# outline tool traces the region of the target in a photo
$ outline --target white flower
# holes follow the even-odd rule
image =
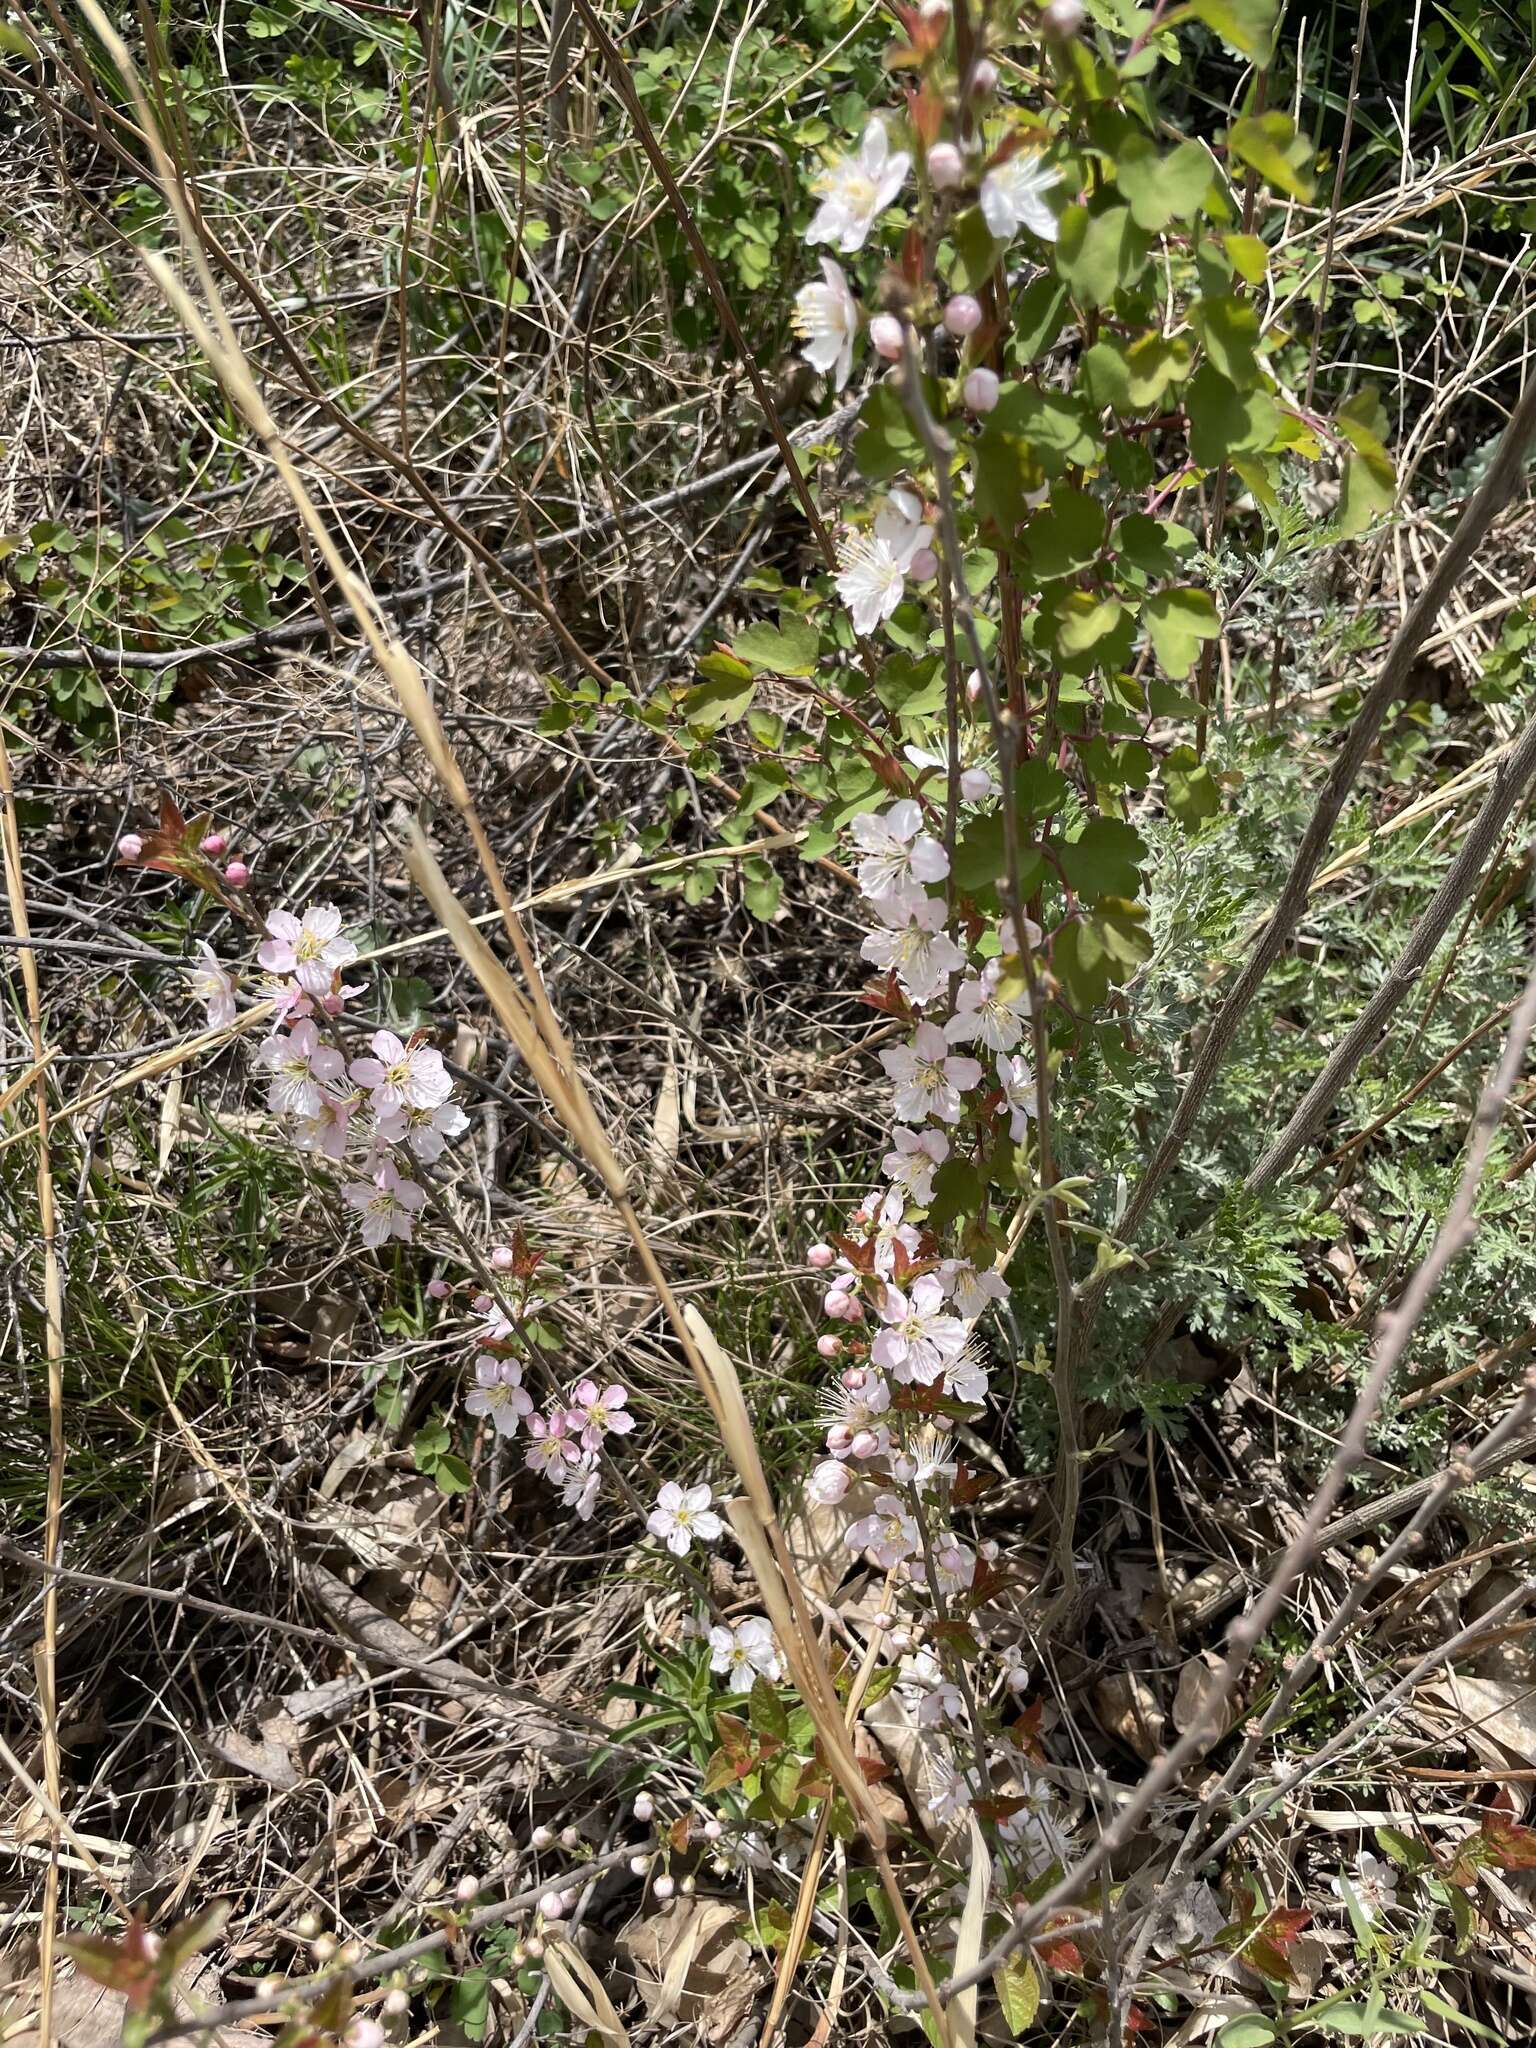
[[[950,1258],[941,1262],[937,1275],[951,1298],[954,1311],[969,1322],[984,1313],[989,1302],[999,1302],[1008,1300],[1008,1288],[1001,1274],[994,1269],[980,1270],[969,1260]]]
[[[921,522],[921,501],[912,493],[903,489],[889,493],[875,521],[872,534],[858,536],[845,545],[836,586],[840,596],[850,609],[855,630],[862,635],[871,632],[897,609],[903,594],[905,578],[914,557],[931,543],[933,528]]]
[[[933,1200],[933,1174],[948,1156],[950,1148],[947,1134],[931,1127],[920,1131],[898,1126],[893,1133],[893,1150],[882,1159],[882,1169],[897,1190],[905,1194],[916,1204],[928,1206]]]
[[[961,1772],[948,1749],[935,1748],[927,1759],[932,1789],[927,1803],[935,1819],[946,1824],[957,1819],[967,1811],[979,1790],[979,1774],[974,1771]]]
[[[573,1509],[578,1519],[584,1522],[592,1520],[602,1481],[596,1457],[589,1453],[550,1474],[559,1488],[563,1505]]]
[[[947,1038],[954,1043],[973,1043],[978,1039],[991,1050],[1002,1053],[1011,1052],[1023,1036],[1030,1013],[1027,989],[1007,997],[1000,991],[1004,973],[999,961],[989,962],[979,976],[963,981],[956,993],[956,1010],[945,1026]]]
[[[997,241],[1009,242],[1023,225],[1044,241],[1056,241],[1058,234],[1058,219],[1046,204],[1044,195],[1060,183],[1060,173],[1043,165],[1039,156],[1029,150],[1019,150],[987,172],[982,180],[979,195],[980,208],[988,230]]]
[[[920,1023],[908,1044],[882,1050],[879,1056],[889,1079],[895,1084],[894,1104],[897,1115],[916,1124],[931,1116],[948,1123],[958,1122],[961,1114],[961,1093],[979,1084],[983,1069],[976,1059],[950,1053],[942,1028],[932,1023]]]
[[[1008,1799],[1019,1798],[1023,1804],[998,1822],[999,1834],[1016,1848],[1022,1850],[1026,1876],[1037,1877],[1053,1862],[1065,1859],[1065,1841],[1060,1824],[1061,1808],[1059,1797],[1047,1780],[1025,1771],[1021,1776],[1017,1791],[1005,1794]],[[998,1765],[1006,1769],[1006,1759],[999,1758]]]
[[[989,1375],[974,1344],[968,1341],[959,1354],[946,1365],[943,1384],[946,1396],[969,1405],[981,1405],[985,1401],[989,1384]]]
[[[874,1245],[873,1270],[882,1278],[890,1278],[896,1270],[896,1246],[900,1246],[909,1259],[916,1257],[920,1246],[920,1232],[904,1221],[904,1204],[899,1191],[892,1189],[884,1197],[871,1235]]]
[[[392,1032],[380,1029],[370,1040],[376,1057],[353,1060],[349,1070],[351,1079],[373,1092],[376,1114],[388,1117],[403,1108],[432,1109],[447,1101],[454,1085],[438,1050],[414,1040],[408,1045]]]
[[[828,243],[851,255],[862,247],[877,216],[892,204],[906,177],[911,162],[908,152],[891,153],[886,125],[877,116],[867,123],[858,152],[834,160],[815,178],[813,188],[822,200],[806,234],[808,244]]]
[[[943,879],[949,872],[950,860],[941,842],[922,832],[923,808],[915,799],[900,799],[883,813],[863,812],[852,821],[851,836],[865,855],[857,870],[860,889],[867,898],[878,899],[911,891],[913,883],[923,885]]]
[[[675,1556],[685,1555],[695,1540],[702,1544],[718,1540],[723,1532],[723,1522],[711,1508],[712,1490],[705,1483],[686,1488],[670,1480],[660,1487],[656,1505],[648,1516],[647,1527]]]
[[[886,1570],[913,1556],[919,1548],[919,1536],[916,1522],[906,1511],[898,1497],[888,1493],[876,1496],[873,1513],[848,1526],[844,1541],[854,1551],[867,1550],[880,1568]]]
[[[271,912],[265,921],[269,938],[258,948],[258,964],[275,975],[293,977],[307,994],[317,999],[331,992],[335,971],[357,958],[357,945],[341,935],[342,913],[333,906],[321,905],[307,909],[302,920],[282,909]]]
[[[490,1418],[498,1435],[515,1435],[523,1417],[533,1412],[534,1402],[522,1385],[521,1368],[516,1361],[483,1353],[474,1361],[475,1387],[465,1399],[465,1411],[473,1416]]]
[[[997,1072],[999,1084],[1011,1113],[1010,1136],[1015,1143],[1022,1141],[1030,1118],[1036,1114],[1037,1096],[1031,1066],[1023,1054],[1004,1055],[998,1060]]]
[[[816,1503],[829,1506],[838,1504],[845,1496],[852,1482],[847,1466],[833,1457],[820,1462],[813,1468],[807,1487],[810,1498]]]
[[[436,1162],[441,1156],[449,1139],[459,1136],[468,1126],[468,1118],[457,1104],[447,1101],[436,1106],[424,1107],[406,1105],[379,1115],[376,1124],[377,1137],[387,1144],[405,1143],[417,1159],[428,1164]]]
[[[310,1120],[321,1113],[324,1085],[341,1076],[345,1063],[340,1051],[320,1043],[317,1026],[307,1018],[297,1023],[287,1035],[275,1034],[258,1047],[253,1057],[253,1065],[274,1075],[268,1093],[268,1108],[275,1114]]]
[[[895,1287],[886,1287],[878,1311],[885,1328],[875,1337],[870,1353],[873,1362],[901,1382],[929,1384],[941,1375],[947,1362],[959,1356],[966,1342],[965,1324],[945,1310],[943,1286],[934,1275],[922,1275],[905,1294]]]
[[[965,1718],[965,1708],[963,1696],[954,1684],[943,1678],[924,1694],[919,1704],[916,1717],[919,1725],[925,1727],[940,1726],[946,1721],[960,1722]]]
[[[834,390],[841,391],[851,373],[854,345],[859,323],[858,308],[840,266],[831,258],[820,259],[824,283],[806,283],[796,295],[793,317],[794,330],[807,342],[800,354],[820,373],[830,375]]]
[[[717,1625],[710,1628],[711,1670],[718,1674],[728,1674],[728,1688],[733,1693],[749,1693],[758,1674],[775,1683],[781,1675],[782,1668],[770,1623],[761,1616],[748,1616],[733,1628]]]
[[[1397,1905],[1396,1886],[1396,1873],[1392,1866],[1369,1851],[1361,1849],[1354,1873],[1347,1879],[1367,1924],[1373,1924],[1386,1912]],[[1344,1898],[1343,1872],[1330,1881],[1330,1887],[1336,1896]]]
[[[861,947],[861,958],[895,976],[908,1001],[918,1005],[934,1000],[951,976],[965,967],[965,954],[945,930],[946,910],[939,898],[906,899],[888,896],[872,906],[885,922],[882,928],[869,933]]]
[[[208,941],[198,941],[202,957],[201,964],[188,972],[190,993],[205,1005],[207,1021],[210,1027],[223,1027],[233,1022],[236,1014],[236,985],[232,975],[222,966]]]
[[[426,1200],[425,1190],[411,1180],[401,1178],[392,1162],[385,1160],[378,1168],[371,1181],[348,1185],[343,1191],[345,1202],[361,1214],[363,1242],[371,1249],[378,1249],[391,1235],[409,1244],[413,1233],[415,1216]]]

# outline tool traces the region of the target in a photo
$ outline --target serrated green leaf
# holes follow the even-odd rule
[[[819,652],[819,635],[813,623],[802,615],[784,610],[777,628],[760,621],[737,635],[732,645],[737,658],[755,672],[765,671],[783,676],[808,676],[814,672]]]
[[[1140,613],[1148,630],[1159,665],[1167,676],[1179,681],[1189,675],[1198,656],[1200,643],[1217,637],[1221,627],[1214,602],[1208,592],[1191,586],[1157,592],[1145,599]]]
[[[1070,575],[1096,561],[1102,549],[1107,530],[1107,515],[1101,502],[1087,493],[1061,483],[1052,488],[1049,505],[1032,516],[1024,537],[1035,570],[1043,581]]]
[[[1061,218],[1056,249],[1056,270],[1079,302],[1091,307],[1111,305],[1119,292],[1135,282],[1145,264],[1149,245],[1146,235],[1135,225],[1129,206],[1108,206],[1096,212],[1078,204],[1068,206]]]
[[[1273,108],[1266,113],[1238,118],[1228,131],[1229,149],[1274,188],[1305,203],[1311,200],[1316,190],[1312,170],[1314,159],[1312,147],[1305,137],[1299,136],[1288,114]]]
[[[1122,416],[1141,413],[1159,405],[1169,387],[1188,376],[1192,360],[1192,347],[1186,336],[1166,337],[1154,330],[1129,340],[1117,335],[1105,338],[1086,351],[1082,360],[1082,373],[1089,396],[1097,407],[1107,405]]]
[[[1186,832],[1193,834],[1208,820],[1220,813],[1220,791],[1208,765],[1198,757],[1193,747],[1182,745],[1171,750],[1163,761],[1163,785],[1169,811]]]
[[[1260,334],[1260,319],[1255,305],[1230,293],[1196,301],[1190,308],[1190,320],[1210,361],[1233,386],[1242,392],[1253,388],[1259,380],[1260,371],[1257,351]]]
[[[1115,163],[1118,187],[1128,203],[1137,228],[1158,234],[1174,221],[1189,219],[1199,211],[1216,171],[1213,160],[1199,141],[1186,141],[1164,156],[1144,134],[1132,133],[1116,152]]]
[[[1262,452],[1274,440],[1280,421],[1279,410],[1266,392],[1257,389],[1241,393],[1209,362],[1201,367],[1189,385],[1185,401],[1190,424],[1190,447],[1196,462],[1212,468],[1236,455]]]
[[[1196,548],[1196,538],[1187,528],[1139,513],[1125,515],[1116,528],[1115,553],[1153,578],[1164,578],[1178,572],[1180,557]]]
[[[1034,1963],[1027,1950],[1016,1949],[994,1974],[992,1982],[1005,2023],[1015,2037],[1023,2036],[1034,2022],[1041,2004],[1041,1985]]]
[[[1127,822],[1105,816],[1094,816],[1087,821],[1074,839],[1057,843],[1055,851],[1069,883],[1080,898],[1092,902],[1104,897],[1133,898],[1141,885],[1140,866],[1147,852],[1136,830]]]

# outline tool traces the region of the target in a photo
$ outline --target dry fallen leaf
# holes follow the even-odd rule
[[[633,1920],[617,1937],[617,1946],[634,1964],[638,1992],[652,2021],[679,2019],[695,2022],[709,2041],[725,2040],[740,2024],[769,1976],[737,1932],[742,1917],[737,1907],[722,1900],[699,1897],[677,1897]]]
[[[1095,1714],[1106,1731],[1124,1743],[1145,1762],[1150,1762],[1164,1747],[1165,1716],[1157,1695],[1148,1681],[1138,1673],[1126,1672],[1108,1675],[1094,1687],[1092,1697]]]
[[[1188,1734],[1200,1723],[1208,1710],[1219,1708],[1214,1727],[1209,1729],[1207,1746],[1227,1731],[1234,1718],[1234,1704],[1231,1699],[1221,1700],[1217,1675],[1220,1661],[1212,1652],[1203,1652],[1188,1659],[1182,1667],[1170,1712],[1174,1726],[1180,1735]]]

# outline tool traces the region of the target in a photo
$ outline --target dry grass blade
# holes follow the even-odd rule
[[[557,1995],[574,2020],[597,2035],[612,2048],[629,2048],[629,2035],[619,2018],[601,1982],[587,1961],[571,1943],[562,1939],[546,1938],[545,1966]]]

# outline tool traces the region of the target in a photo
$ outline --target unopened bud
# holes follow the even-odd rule
[[[565,1916],[566,1908],[563,1895],[555,1890],[543,1894],[538,1903],[538,1912],[547,1921],[558,1921]]]
[[[990,96],[996,89],[998,82],[998,73],[996,65],[988,58],[980,58],[972,67],[970,83],[973,94],[978,97]]]
[[[856,1432],[849,1446],[850,1455],[861,1460],[866,1460],[877,1455],[880,1447],[879,1437],[873,1432],[866,1429]]]
[[[910,560],[909,569],[912,576],[917,582],[926,582],[936,576],[938,569],[938,557],[933,549],[925,547],[915,552]]]
[[[816,1243],[809,1248],[806,1255],[807,1265],[816,1270],[823,1270],[833,1265],[836,1254],[833,1247],[825,1243]]]
[[[648,1823],[653,1817],[655,1809],[653,1797],[649,1794],[642,1791],[633,1801],[632,1812],[635,1819],[643,1823]]]
[[[465,1875],[458,1880],[455,1889],[455,1899],[462,1904],[468,1904],[477,1897],[480,1887],[480,1880],[475,1875]]]
[[[365,2017],[354,2020],[347,2029],[345,2039],[349,2048],[383,2048],[385,2036],[382,2026],[375,2020]]]
[[[664,1873],[656,1878],[653,1885],[653,1892],[656,1897],[664,1901],[672,1897],[676,1889],[675,1880],[669,1875]]]
[[[903,352],[904,336],[902,323],[895,315],[880,312],[871,319],[869,327],[870,342],[878,356],[888,361],[898,360]]]
[[[206,835],[200,842],[199,851],[212,859],[223,854],[228,844],[228,835],[221,830]]]
[[[249,880],[250,870],[246,862],[235,860],[228,863],[223,872],[223,879],[232,888],[242,888]]]
[[[139,859],[143,851],[143,841],[139,834],[132,833],[123,834],[117,843],[117,854],[122,861],[133,862]]]
[[[939,141],[929,150],[926,161],[929,178],[936,192],[952,190],[960,184],[964,173],[963,159],[958,148],[951,142]]]
[[[965,801],[975,803],[983,801],[991,792],[993,785],[991,774],[986,768],[977,766],[963,770],[960,779],[960,793]]]
[[[560,1831],[560,1845],[568,1852],[573,1852],[581,1845],[582,1839],[580,1830],[573,1825],[569,1825]]]
[[[409,2010],[410,2002],[409,1994],[404,1988],[397,1986],[388,1991],[383,2002],[383,2008],[386,2014],[392,2017],[402,2016]]]
[[[998,404],[1000,393],[1000,381],[995,371],[980,365],[968,373],[962,387],[962,399],[968,411],[980,415],[990,413]]]
[[[440,1301],[447,1298],[451,1291],[449,1283],[440,1277],[435,1277],[428,1281],[426,1288],[427,1295],[434,1300]]]
[[[551,1846],[555,1838],[553,1832],[548,1826],[540,1824],[532,1830],[531,1838],[531,1845],[536,1850],[544,1850]]]
[[[488,1263],[493,1271],[504,1272],[512,1270],[516,1262],[516,1254],[509,1246],[499,1245],[491,1251]]]
[[[1080,31],[1086,18],[1086,11],[1082,0],[1050,0],[1041,15],[1041,31],[1050,41],[1066,41]]]
[[[976,332],[983,322],[984,314],[980,303],[971,293],[959,293],[950,298],[944,309],[942,322],[949,333],[958,338],[965,338]]]
[[[837,1357],[843,1350],[843,1340],[835,1335],[828,1332],[817,1339],[817,1350],[820,1357],[830,1359]]]
[[[717,1818],[711,1817],[705,1821],[701,1831],[704,1838],[709,1841],[715,1841],[721,1838],[724,1832],[723,1825]]]

